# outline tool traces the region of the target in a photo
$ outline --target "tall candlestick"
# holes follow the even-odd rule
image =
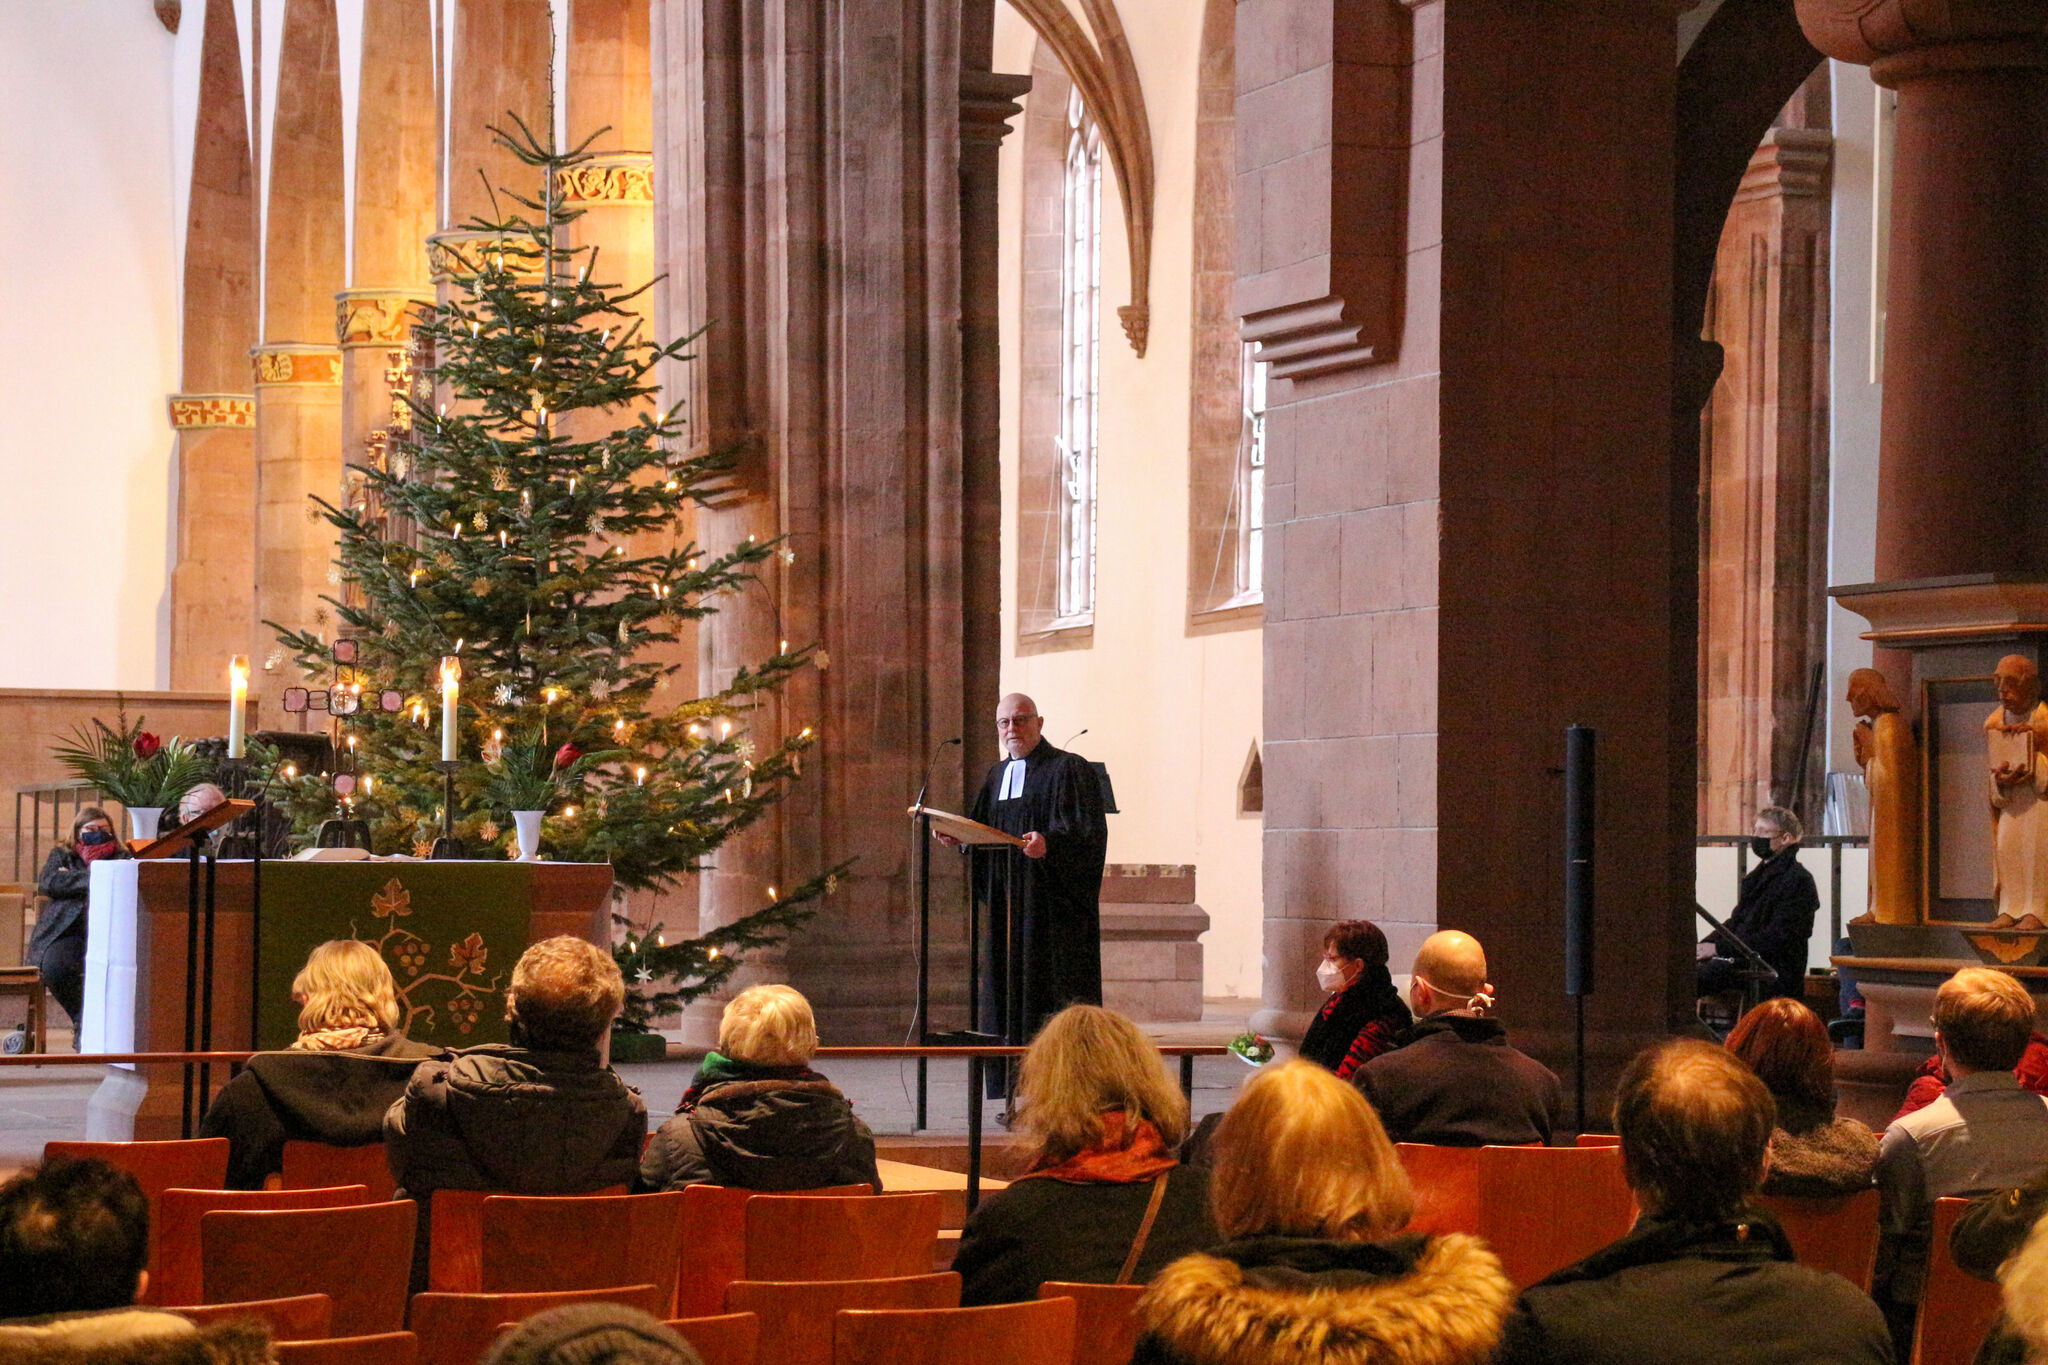
[[[247,656],[237,655],[232,657],[230,665],[231,692],[227,755],[232,761],[244,758],[245,742],[245,711],[248,687],[249,665]]]
[[[461,667],[457,656],[444,656],[440,666],[442,698],[442,762],[456,761],[458,743],[457,724],[458,696]]]

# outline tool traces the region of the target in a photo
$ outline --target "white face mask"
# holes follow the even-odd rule
[[[1345,982],[1343,970],[1336,961],[1324,957],[1319,963],[1316,969],[1316,979],[1319,987],[1326,992],[1333,992],[1340,988]]]

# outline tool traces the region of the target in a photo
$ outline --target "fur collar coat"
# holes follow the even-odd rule
[[[1432,1238],[1405,1236],[1382,1242],[1340,1242],[1278,1237],[1244,1238],[1173,1263],[1154,1280],[1138,1310],[1143,1332],[1133,1365],[1480,1365],[1492,1356],[1516,1294],[1493,1253],[1473,1236],[1451,1234]]]

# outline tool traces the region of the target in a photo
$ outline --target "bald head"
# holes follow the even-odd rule
[[[1414,959],[1410,998],[1417,1016],[1467,1008],[1472,998],[1482,995],[1487,989],[1487,966],[1483,949],[1475,938],[1458,930],[1443,930],[1427,938]]]
[[[2001,659],[1995,668],[1994,676],[2000,701],[2008,711],[2030,710],[2040,701],[2040,682],[2038,670],[2033,661],[2022,655],[2012,654]]]
[[[998,739],[1007,756],[1014,759],[1027,757],[1040,741],[1044,722],[1033,699],[1023,693],[1012,693],[1003,697],[999,703],[997,713]]]

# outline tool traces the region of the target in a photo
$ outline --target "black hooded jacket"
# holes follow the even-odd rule
[[[1543,1065],[1508,1045],[1503,1025],[1490,1018],[1460,1014],[1436,1014],[1418,1021],[1401,1036],[1395,1049],[1370,1060],[1349,1079],[1372,1102],[1392,1140],[1453,1146],[1514,1145],[1549,1142],[1563,1096],[1558,1078]]]
[[[382,1141],[385,1112],[404,1092],[418,1064],[438,1049],[389,1033],[367,1047],[350,1051],[287,1051],[257,1054],[217,1095],[202,1118],[200,1137],[227,1137],[231,1142],[227,1186],[232,1189],[259,1190],[268,1176],[281,1170],[284,1144],[293,1140],[352,1147]]]
[[[880,1189],[873,1136],[841,1092],[822,1076],[801,1067],[762,1067],[722,1059],[721,1078],[692,1087],[678,1113],[663,1124],[649,1144],[639,1166],[639,1189],[662,1191],[703,1183],[772,1192],[866,1183]]]

